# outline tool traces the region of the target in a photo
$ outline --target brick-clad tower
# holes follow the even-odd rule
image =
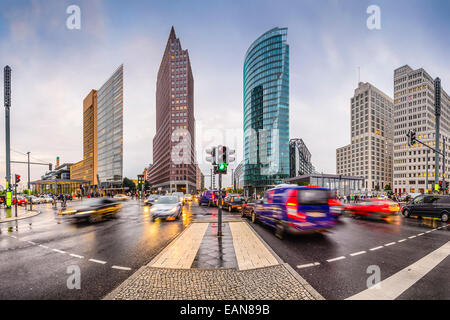
[[[156,134],[153,140],[153,165],[149,173],[149,179],[151,187],[156,189],[160,187],[164,190],[171,191],[196,192],[195,143],[194,93],[194,83],[188,51],[182,49],[180,41],[176,36],[173,26],[172,27],[159,70],[157,78],[156,99]],[[188,153],[176,152],[177,156],[181,155],[185,160],[180,163],[174,160],[172,153],[181,146],[183,141],[189,141],[188,136],[190,136],[190,144],[184,148]]]

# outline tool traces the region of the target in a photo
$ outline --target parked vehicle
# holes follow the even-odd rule
[[[17,196],[17,203],[19,206],[26,205],[28,202],[26,198],[22,196]],[[12,205],[15,205],[16,203],[16,197],[12,197]]]
[[[118,212],[122,206],[120,203],[110,198],[100,198],[90,199],[86,201],[86,203],[79,207],[69,208],[61,211],[57,214],[65,219],[78,221],[79,220],[87,220],[92,223],[100,221],[106,217],[111,216]]]
[[[180,218],[182,213],[182,205],[179,200],[177,196],[170,195],[172,196],[162,196],[155,202],[149,212],[152,214],[152,220],[155,220],[156,218],[160,218],[168,220],[172,220]]]
[[[351,204],[344,206],[345,213],[355,216],[362,216],[379,218],[383,219],[396,214],[400,211],[400,207],[398,203],[390,200],[376,199],[366,199],[355,204]]]
[[[257,200],[252,210],[252,222],[259,221],[270,226],[275,228],[275,235],[281,239],[285,233],[297,233],[305,231],[320,231],[334,227],[336,223],[335,217],[330,212],[329,200],[332,199],[330,190],[325,188],[313,187],[307,187],[287,185],[284,185],[267,190],[263,200]],[[245,210],[248,211],[248,202]]]
[[[242,210],[242,206],[244,203],[244,199],[242,196],[233,194],[225,197],[223,201],[223,209],[227,209],[230,212],[234,211],[232,210],[240,211]]]
[[[449,218],[450,208],[450,195],[421,195],[416,197],[409,203],[402,207],[402,214],[407,218],[415,216],[422,217],[426,217],[439,218],[443,222],[448,222]]]
[[[39,204],[41,203],[41,199],[35,196],[32,195],[28,197],[32,204]]]
[[[42,204],[43,203],[51,203],[53,200],[53,198],[47,195],[43,195],[39,197]]]

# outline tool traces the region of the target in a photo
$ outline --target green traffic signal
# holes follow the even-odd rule
[[[228,171],[227,170],[227,164],[225,163],[220,163],[218,166],[218,171],[223,173],[224,172]]]

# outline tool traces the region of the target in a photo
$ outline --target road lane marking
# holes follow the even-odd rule
[[[426,231],[426,233],[430,233],[432,231],[428,230],[430,231]]]
[[[46,249],[48,249],[50,248],[44,245],[40,245],[38,246]]]
[[[101,264],[106,264],[106,261],[104,261],[93,259],[89,259],[89,261]]]
[[[406,241],[408,239],[402,239],[398,241],[400,243]]]
[[[423,233],[421,233],[416,236],[421,236],[425,234]]]
[[[36,245],[36,243],[32,241],[29,241],[27,242],[33,245]]]
[[[311,263],[302,265],[297,265],[297,268],[302,269],[300,268],[304,268],[320,265],[320,263],[318,262],[313,262],[315,263]]]
[[[331,262],[341,260],[347,258],[345,256],[341,256],[339,257],[327,260],[327,262]]]
[[[371,248],[370,251],[373,251],[383,248],[383,246],[377,246],[379,247]]]
[[[351,256],[355,256],[360,255],[368,252],[366,251],[358,251],[360,252],[356,252],[349,255]]]
[[[70,254],[70,256],[75,257],[80,259],[84,259],[84,257],[79,255],[74,254]]]
[[[414,235],[407,238],[412,239],[416,237],[416,235]]]
[[[379,287],[378,289],[374,286],[348,298],[345,300],[393,300],[400,296],[404,292],[422,278],[439,264],[448,256],[450,255],[450,241],[416,262],[384,280],[379,283]]]
[[[113,269],[123,270],[127,270],[128,271],[132,269],[128,267],[126,267],[116,266],[112,266]]]
[[[61,250],[55,249],[52,249],[53,251],[64,254],[67,252]]]
[[[19,239],[15,236],[11,235],[10,237],[11,237],[15,239]]]
[[[383,245],[387,247],[395,244],[396,244],[396,242],[392,242],[390,243]]]

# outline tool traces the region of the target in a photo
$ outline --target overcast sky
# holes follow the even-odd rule
[[[450,1],[380,0],[238,1],[206,1],[70,0],[0,0],[0,65],[12,67],[11,156],[13,160],[26,160],[25,152],[30,151],[33,159],[54,163],[57,155],[64,162],[76,162],[82,159],[82,101],[91,89],[99,89],[120,64],[124,63],[124,175],[134,179],[152,160],[152,142],[155,131],[155,93],[157,72],[172,24],[183,48],[189,50],[195,84],[194,105],[197,131],[198,159],[204,160],[204,148],[211,145],[226,144],[236,147],[237,163],[242,159],[243,63],[245,52],[256,38],[273,27],[287,27],[290,50],[290,138],[302,138],[312,153],[312,160],[318,172],[335,173],[335,149],[350,143],[350,99],[358,81],[357,67],[361,67],[361,81],[371,83],[392,97],[393,92],[393,70],[408,63],[413,69],[423,67],[433,77],[440,76],[445,91],[450,92],[449,25]],[[81,8],[81,30],[68,30],[66,8],[73,3]],[[381,30],[369,30],[366,25],[368,6],[373,4],[381,7]],[[0,176],[5,177],[4,128],[0,132]],[[47,168],[32,166],[32,180],[40,178]],[[12,165],[12,173],[21,173],[26,181],[26,165]],[[210,168],[202,161],[201,167],[206,175]]]

